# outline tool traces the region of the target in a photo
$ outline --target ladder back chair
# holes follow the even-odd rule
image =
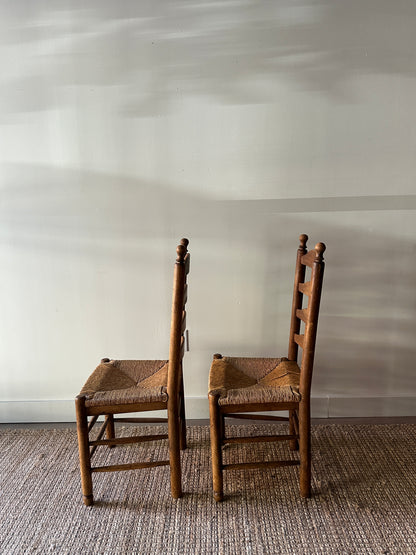
[[[182,363],[185,347],[186,312],[185,307],[187,299],[187,277],[190,267],[190,255],[187,249],[189,243],[188,239],[182,239],[177,249],[177,255],[174,272],[169,353],[169,360],[112,360],[104,358],[88,379],[75,401],[82,490],[85,505],[93,505],[93,494],[92,473],[140,469],[166,465],[170,465],[171,494],[174,499],[182,496],[180,450],[186,449],[186,428]],[[169,439],[169,460],[164,460],[149,462],[134,462],[127,464],[115,464],[104,466],[93,466],[92,458],[98,446],[112,447],[125,444]],[[168,434],[144,435],[130,437],[116,437],[115,422],[168,422]],[[125,413],[153,411],[167,409],[167,418],[116,418],[113,416]],[[104,416],[105,420],[94,439],[90,439],[90,433],[100,416]]]
[[[323,254],[326,248],[323,243],[318,243],[309,253],[306,247],[307,235],[302,234],[297,254],[289,340],[288,356],[280,358],[256,358],[230,357],[215,353],[210,372],[209,386],[210,430],[214,497],[216,501],[223,501],[223,470],[262,468],[296,465],[300,465],[300,496],[310,497],[311,489],[310,395],[320,301],[324,269]],[[223,464],[222,445],[234,443],[281,441],[289,441],[291,451],[299,450],[299,459]],[[227,437],[225,427],[225,417],[272,421],[277,420],[289,421],[288,434],[250,437]],[[266,411],[289,411],[289,417],[252,414]],[[305,281],[306,270],[309,266],[311,275],[309,281]],[[301,361],[298,366],[298,347],[302,349]],[[304,296],[308,299],[307,306],[303,307]],[[301,334],[301,324],[304,323],[304,330]]]

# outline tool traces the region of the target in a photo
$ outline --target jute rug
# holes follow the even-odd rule
[[[188,428],[189,448],[183,455],[184,498],[175,501],[170,498],[168,466],[153,469],[94,475],[96,505],[86,508],[81,501],[75,430],[0,430],[0,554],[48,553],[71,554],[312,554],[416,554],[416,426],[410,424],[370,426],[320,425],[313,427],[314,470],[313,475],[313,498],[304,501],[298,495],[298,467],[248,471],[230,471],[225,474],[226,501],[218,505],[212,500],[208,427],[201,426]],[[167,456],[167,447],[161,442],[102,450],[102,460],[123,460],[132,454],[149,459]],[[285,445],[253,444],[251,457],[288,456]],[[233,433],[247,434],[260,429],[265,433],[274,427],[266,425],[234,426]],[[227,460],[240,461],[246,446],[233,445],[226,448]],[[123,434],[137,434],[137,428],[125,427]]]

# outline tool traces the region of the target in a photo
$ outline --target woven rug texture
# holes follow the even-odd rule
[[[69,554],[236,554],[416,554],[416,424],[378,425],[347,425],[325,424],[313,426],[313,497],[306,500],[299,498],[298,467],[224,472],[226,500],[218,505],[212,498],[209,437],[209,427],[197,426],[188,428],[188,448],[182,455],[184,498],[171,500],[169,481],[169,467],[93,475],[95,505],[87,508],[82,504],[75,430],[1,429],[0,437],[0,554],[50,553]],[[97,450],[97,462],[104,463],[167,458],[167,441]],[[243,462],[248,456],[252,460],[296,457],[285,444],[230,444],[224,451],[225,462]],[[287,429],[279,425],[231,425],[230,434],[281,433]],[[127,426],[118,429],[123,436],[159,432],[165,428]]]

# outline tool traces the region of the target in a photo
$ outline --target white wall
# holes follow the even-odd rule
[[[1,340],[0,417],[3,421],[74,420],[73,399],[100,358],[156,358],[167,357],[174,248],[182,236],[190,237],[192,256],[189,310],[191,349],[184,362],[189,417],[207,417],[207,379],[212,353],[273,356],[286,353],[294,258],[300,232],[327,243],[326,269],[313,391],[315,416],[416,415],[415,177],[416,173],[416,4],[411,0],[293,0],[202,2],[144,2],[15,0],[0,2],[0,333]]]

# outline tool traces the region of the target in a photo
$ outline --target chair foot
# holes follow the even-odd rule
[[[83,495],[83,501],[86,506],[92,506],[94,504],[93,495]]]
[[[214,499],[218,502],[223,501],[223,476],[221,439],[221,434],[223,418],[218,405],[218,396],[209,394],[210,422],[211,454],[213,487],[213,493]]]
[[[174,470],[173,471],[171,466],[171,495],[173,499],[177,499],[181,498],[183,494],[182,487],[180,471],[180,466],[179,469],[179,474],[177,473],[178,469]]]
[[[309,498],[311,495],[311,475],[310,458],[309,460],[301,462],[299,480],[300,478],[300,494],[302,498]]]
[[[182,496],[181,463],[180,448],[181,438],[180,421],[176,412],[168,406],[168,424],[169,446],[170,477],[171,491],[172,498],[177,499]]]
[[[223,493],[221,492],[215,492],[214,490],[213,496],[216,502],[222,502],[224,498]]]
[[[84,396],[78,396],[76,399],[76,407],[77,429],[79,453],[80,470],[81,478],[81,484],[84,504],[88,506],[93,504],[93,491],[91,469],[91,459],[89,445],[88,422]]]

